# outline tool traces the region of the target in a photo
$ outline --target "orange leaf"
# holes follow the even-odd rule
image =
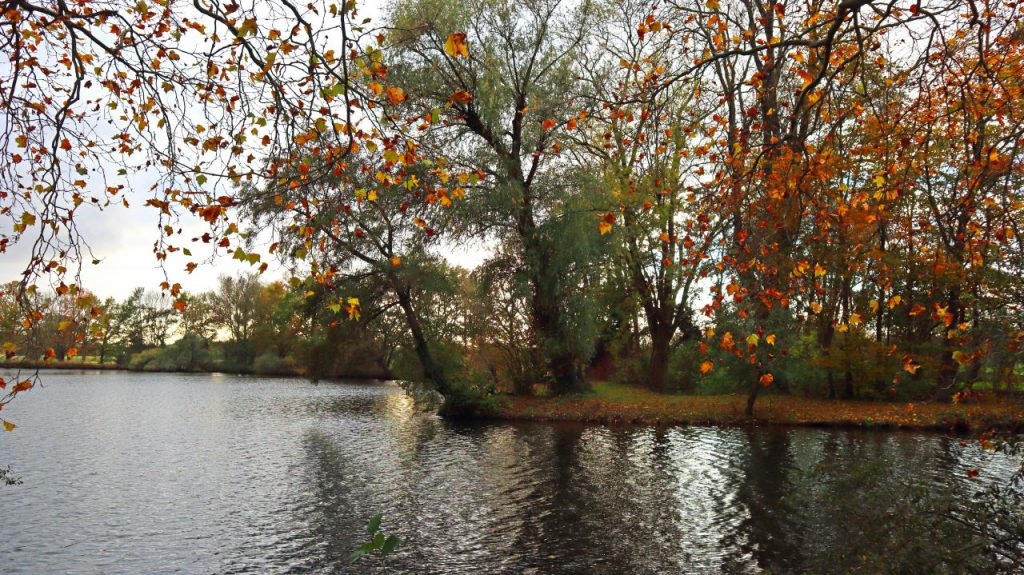
[[[449,96],[449,99],[454,102],[461,104],[468,104],[473,98],[472,94],[467,91],[463,90],[457,90]]]
[[[386,89],[386,95],[389,102],[394,105],[398,104],[406,100],[406,96],[401,88],[395,87],[390,87]]]
[[[766,373],[761,375],[759,379],[759,384],[764,387],[769,387],[774,381],[774,376],[770,373]]]
[[[709,361],[703,361],[700,366],[700,370],[703,375],[711,371],[714,367],[713,362]]]

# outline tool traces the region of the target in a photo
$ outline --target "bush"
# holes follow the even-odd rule
[[[253,362],[253,372],[257,374],[277,374],[282,371],[283,363],[280,357],[275,353],[265,353],[258,356]]]
[[[184,334],[181,339],[166,347],[149,349],[133,355],[127,364],[130,369],[142,371],[203,371],[212,368],[212,358],[209,348],[209,341],[195,334]]]

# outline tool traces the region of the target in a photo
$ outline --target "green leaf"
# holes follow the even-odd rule
[[[366,555],[372,553],[373,548],[371,543],[365,543],[359,547],[356,551],[351,554],[349,558],[353,562]]]
[[[379,513],[371,517],[367,525],[367,533],[370,535],[374,535],[379,530],[382,519],[382,514]],[[340,305],[338,305],[338,309],[340,310]],[[330,306],[333,310],[334,306]]]
[[[386,539],[381,549],[381,555],[388,555],[394,551],[400,544],[401,542],[399,538],[393,535],[389,535]]]
[[[382,548],[386,538],[384,533],[377,532],[372,541],[372,545],[373,549],[377,550]]]

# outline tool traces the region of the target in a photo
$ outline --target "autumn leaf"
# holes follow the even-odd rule
[[[769,387],[774,381],[774,376],[770,373],[766,373],[761,375],[759,379],[759,384],[764,387]]]
[[[386,90],[386,96],[388,100],[391,104],[396,105],[406,100],[406,96],[404,92],[401,88],[397,87],[388,87]]]
[[[472,101],[473,97],[471,93],[465,90],[455,90],[449,97],[449,100],[461,104],[467,104]]]
[[[399,267],[401,264],[401,258],[397,256],[392,256],[390,259],[390,263],[392,267]]]
[[[731,350],[735,345],[733,336],[730,332],[726,332],[723,336],[721,342],[721,347],[726,350]]]
[[[711,371],[714,367],[713,362],[709,361],[705,361],[700,364],[700,371],[702,374],[706,374]]]
[[[454,33],[449,35],[444,45],[444,52],[453,58],[466,57],[464,58],[469,58],[468,46],[465,33]]]
[[[906,356],[903,360],[903,370],[912,375],[916,375],[921,366],[920,364],[915,364],[911,356]]]
[[[601,221],[598,225],[598,228],[601,235],[609,234],[612,230],[612,224],[605,221]]]
[[[3,425],[6,431],[11,432],[16,428],[16,425],[6,420],[3,420]]]
[[[348,297],[347,300],[346,310],[348,313],[349,319],[352,320],[359,319],[361,314],[361,308],[359,299],[354,297]]]
[[[78,355],[78,349],[74,347],[69,347],[66,352],[66,356],[69,358],[74,357]]]
[[[556,124],[555,120],[551,119],[547,119],[542,122],[542,129],[546,131],[553,129],[556,125]]]

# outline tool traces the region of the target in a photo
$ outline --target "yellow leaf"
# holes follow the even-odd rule
[[[746,340],[749,347],[753,348],[757,346],[759,342],[760,338],[757,334],[751,334]]]
[[[901,303],[902,299],[900,295],[895,295],[890,297],[888,301],[888,306],[891,310]]]
[[[855,326],[859,325],[863,322],[861,317],[859,313],[853,313],[850,317],[848,322],[850,326]]]
[[[378,194],[376,190],[370,190],[367,194],[367,200],[372,201],[376,201],[378,198]]]
[[[455,58],[464,57],[468,58],[469,54],[468,50],[468,46],[466,42],[466,33],[454,33],[449,35],[444,45],[444,50],[450,57]]]
[[[774,346],[776,342],[776,335],[774,334],[770,334],[765,337],[766,344],[767,343],[772,346]]]
[[[709,361],[703,361],[700,366],[700,370],[702,374],[706,374],[711,371],[714,367],[713,362]]]
[[[879,307],[879,302],[875,299],[873,299],[869,301],[869,306],[872,313],[877,312],[877,311]]]
[[[811,302],[810,307],[813,313],[817,314],[821,312],[823,308],[822,307],[820,303],[816,302]]]
[[[10,432],[14,430],[16,427],[16,425],[8,421],[4,420],[3,425],[6,431]]]
[[[612,226],[609,222],[601,221],[598,226],[601,235],[602,235],[612,232]]]

